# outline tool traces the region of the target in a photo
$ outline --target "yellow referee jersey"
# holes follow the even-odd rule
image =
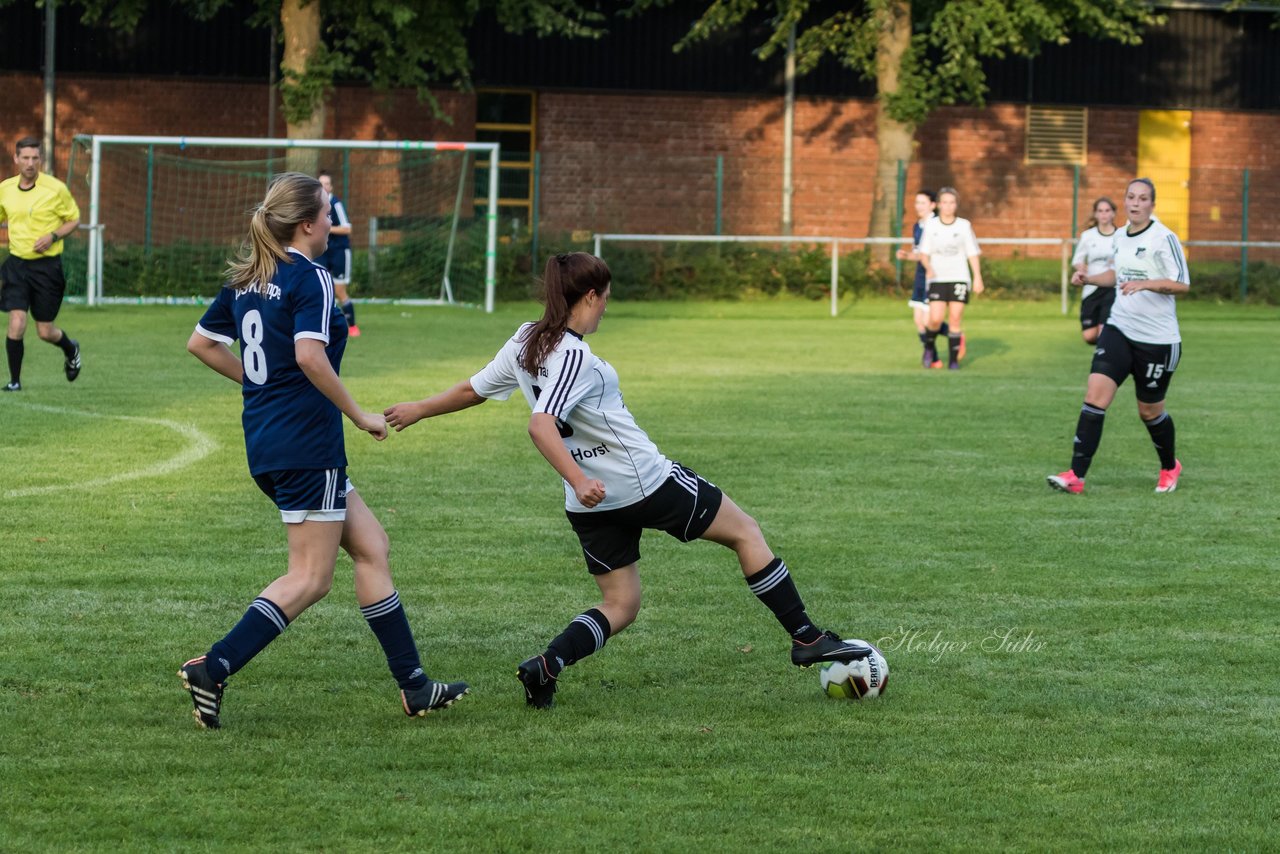
[[[55,241],[44,253],[37,253],[34,248],[35,241],[44,235],[49,234],[67,222],[80,219],[80,212],[66,185],[48,174],[42,172],[37,174],[35,185],[25,190],[19,188],[21,176],[15,176],[0,183],[0,221],[8,221],[9,252],[16,257],[29,260],[60,255],[64,249],[64,240]]]

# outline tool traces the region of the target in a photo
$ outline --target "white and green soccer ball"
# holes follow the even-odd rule
[[[820,665],[819,676],[822,689],[829,697],[852,700],[870,699],[881,695],[886,688],[889,675],[889,668],[886,660],[878,649],[862,640],[852,640],[848,643],[871,646],[872,652],[867,658],[846,663],[838,662],[827,662]]]

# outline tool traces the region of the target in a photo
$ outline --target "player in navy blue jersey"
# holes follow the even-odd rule
[[[354,305],[348,293],[352,271],[352,255],[350,239],[352,225],[342,201],[333,194],[331,174],[323,170],[317,175],[331,205],[329,217],[331,225],[328,247],[318,262],[330,272],[333,279],[337,301],[346,319],[350,337],[359,337],[361,333],[356,321]]]
[[[599,587],[604,602],[580,614],[540,653],[520,663],[517,672],[529,706],[551,707],[559,677],[565,667],[600,650],[609,638],[633,623],[640,608],[639,547],[643,528],[662,530],[684,543],[703,538],[734,550],[749,590],[768,608],[791,637],[791,661],[802,668],[826,661],[848,661],[867,657],[871,649],[820,629],[809,617],[786,564],[768,546],[758,524],[717,487],[687,467],[665,457],[636,422],[623,401],[616,369],[593,353],[583,338],[596,331],[610,298],[611,274],[604,261],[582,251],[550,257],[544,270],[545,310],[540,321],[522,325],[484,370],[444,392],[418,402],[396,404],[384,411],[389,425],[400,431],[420,420],[464,409],[491,399],[504,400],[518,389],[532,408],[528,431],[537,449],[564,480],[566,514],[579,539],[587,569]]]
[[[345,319],[335,307],[330,273],[312,261],[324,251],[330,228],[328,197],[317,180],[301,173],[285,173],[273,180],[263,201],[254,212],[242,253],[228,265],[229,280],[192,333],[187,349],[211,369],[243,385],[243,425],[250,473],[261,490],[276,503],[286,527],[289,549],[288,570],[264,589],[232,630],[203,655],[186,662],[178,672],[193,700],[195,721],[204,728],[219,728],[222,695],[227,678],[245,666],[307,608],[325,596],[331,588],[339,546],[353,558],[356,602],[380,643],[400,688],[403,711],[414,717],[449,705],[469,691],[465,682],[437,682],[427,678],[389,570],[387,534],[347,478],[342,416],[379,441],[387,437],[385,417],[361,410],[338,376],[347,334]],[[240,356],[229,348],[239,339]]]
[[[936,194],[931,189],[922,189],[916,194],[914,205],[917,221],[913,226],[913,245],[911,250],[899,249],[895,256],[900,260],[911,260],[917,262],[915,270],[912,294],[908,304],[912,310],[918,336],[923,348],[923,355],[928,356],[927,335],[929,312],[929,302],[926,272],[919,253],[919,248],[925,224],[936,216],[937,205]],[[944,320],[938,334],[945,336],[949,334],[948,323]],[[932,367],[933,358],[924,361],[924,368]]]

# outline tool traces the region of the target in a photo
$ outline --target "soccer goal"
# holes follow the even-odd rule
[[[75,137],[67,182],[80,205],[88,236],[86,253],[68,258],[69,294],[82,293],[87,303],[206,301],[217,294],[227,262],[245,237],[250,216],[274,176],[284,171],[327,172],[352,224],[351,296],[358,301],[481,306],[492,312],[495,292],[499,147],[496,143],[94,135]]]

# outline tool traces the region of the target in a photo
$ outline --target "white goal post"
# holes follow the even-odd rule
[[[439,226],[442,258],[432,263],[433,276],[439,275],[440,297],[436,299],[403,298],[396,302],[437,304],[458,302],[450,276],[458,260],[455,248],[459,240],[458,224],[465,198],[472,200],[477,208],[484,204],[484,232],[474,232],[475,249],[483,238],[483,306],[486,313],[494,310],[495,291],[500,145],[495,143],[430,141],[320,140],[226,137],[194,137],[131,135],[92,135],[76,137],[76,142],[90,151],[86,174],[88,186],[88,242],[85,298],[89,305],[110,301],[139,302],[138,298],[122,300],[106,297],[104,290],[104,261],[111,223],[103,222],[103,156],[110,149],[131,146],[147,150],[203,148],[212,149],[258,149],[270,167],[290,150],[308,149],[350,152],[377,151],[402,152],[408,158],[411,152],[460,152],[461,164],[455,177],[439,182],[442,201],[438,202],[439,221],[445,219],[446,207],[452,207],[452,227]],[[465,194],[470,170],[469,158],[475,158],[475,169],[484,168],[487,159],[487,202],[475,197],[474,191]],[[150,205],[152,173],[148,165],[145,180],[146,195]],[[411,189],[397,189],[397,203],[413,197]],[[192,190],[189,205],[198,207],[203,200]],[[480,258],[468,261],[477,275],[480,271]],[[147,230],[149,240],[151,233],[151,213],[148,207]],[[427,218],[402,216],[406,223]],[[217,190],[202,189],[209,195],[217,195]],[[177,240],[189,239],[183,233]]]

